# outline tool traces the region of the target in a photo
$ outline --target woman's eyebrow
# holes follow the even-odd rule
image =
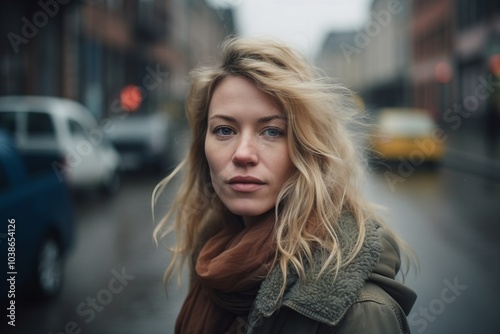
[[[271,121],[275,119],[279,119],[282,120],[287,121],[287,118],[285,116],[281,115],[269,115],[271,116],[266,116],[258,119],[258,122],[261,123],[266,123]]]
[[[227,121],[232,122],[236,122],[236,119],[230,116],[218,114],[212,116],[208,119],[211,120],[215,118],[220,118]]]
[[[277,115],[272,115],[259,118],[257,121],[259,123],[266,123],[271,121],[275,119],[280,119],[286,121],[287,121],[287,118],[285,116],[275,114]],[[225,115],[217,114],[212,116],[209,119],[211,120],[215,118],[220,118],[227,121],[232,122],[236,122],[236,119],[233,117]]]

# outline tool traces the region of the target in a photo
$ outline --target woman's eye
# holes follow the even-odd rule
[[[229,136],[233,134],[234,132],[231,128],[227,127],[225,127],[221,126],[214,129],[214,133],[221,136]]]
[[[284,132],[281,130],[277,128],[268,128],[263,131],[263,134],[269,137],[279,137],[284,135]]]

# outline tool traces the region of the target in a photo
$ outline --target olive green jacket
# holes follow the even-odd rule
[[[292,272],[288,274],[286,291],[282,299],[278,300],[283,275],[278,267],[274,268],[266,279],[262,283],[252,310],[248,318],[241,322],[240,332],[251,334],[312,334],[316,333],[359,334],[363,333],[378,334],[410,333],[406,319],[416,299],[416,293],[395,280],[395,276],[400,268],[400,257],[398,245],[389,234],[373,222],[367,226],[367,233],[363,248],[357,257],[337,274],[336,278],[332,275],[321,276],[321,279],[313,279],[314,273],[306,270],[309,279],[299,283],[297,275]],[[352,217],[344,215],[340,226],[344,231],[354,228],[355,223]],[[350,243],[341,240],[340,247],[346,247]]]

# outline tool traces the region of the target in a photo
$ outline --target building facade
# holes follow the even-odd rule
[[[328,75],[338,78],[362,95],[369,108],[396,106],[407,106],[411,104],[410,87],[410,57],[411,43],[408,39],[409,31],[408,21],[411,10],[411,2],[407,1],[381,0],[374,0],[371,6],[369,20],[355,31],[332,31],[326,39],[316,62],[319,67],[325,70]]]
[[[132,85],[140,87],[149,108],[155,109],[174,104],[181,104],[186,90],[185,82],[189,70],[204,59],[213,55],[218,44],[229,34],[236,34],[230,10],[221,11],[211,7],[204,0],[152,0],[148,1],[134,0],[44,0],[36,1],[22,0],[3,5],[0,14],[0,28],[4,37],[1,41],[0,56],[0,95],[45,95],[66,97],[82,102],[99,118],[114,112],[114,103],[125,86]]]
[[[485,155],[500,160],[500,2],[492,0],[373,0],[371,8],[370,17],[355,33],[331,32],[316,63],[332,74],[349,83],[361,94],[369,108],[400,106],[416,107],[425,110],[446,131],[448,147],[474,154]],[[336,69],[332,73],[329,68]]]

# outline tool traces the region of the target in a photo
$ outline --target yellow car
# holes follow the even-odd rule
[[[438,127],[429,114],[429,113],[421,109],[399,108],[382,109],[377,113],[374,130],[370,138],[369,147],[375,159],[387,161],[406,161],[415,165],[419,165],[425,162],[438,162],[442,158],[444,151],[444,144],[446,137],[443,130]]]

